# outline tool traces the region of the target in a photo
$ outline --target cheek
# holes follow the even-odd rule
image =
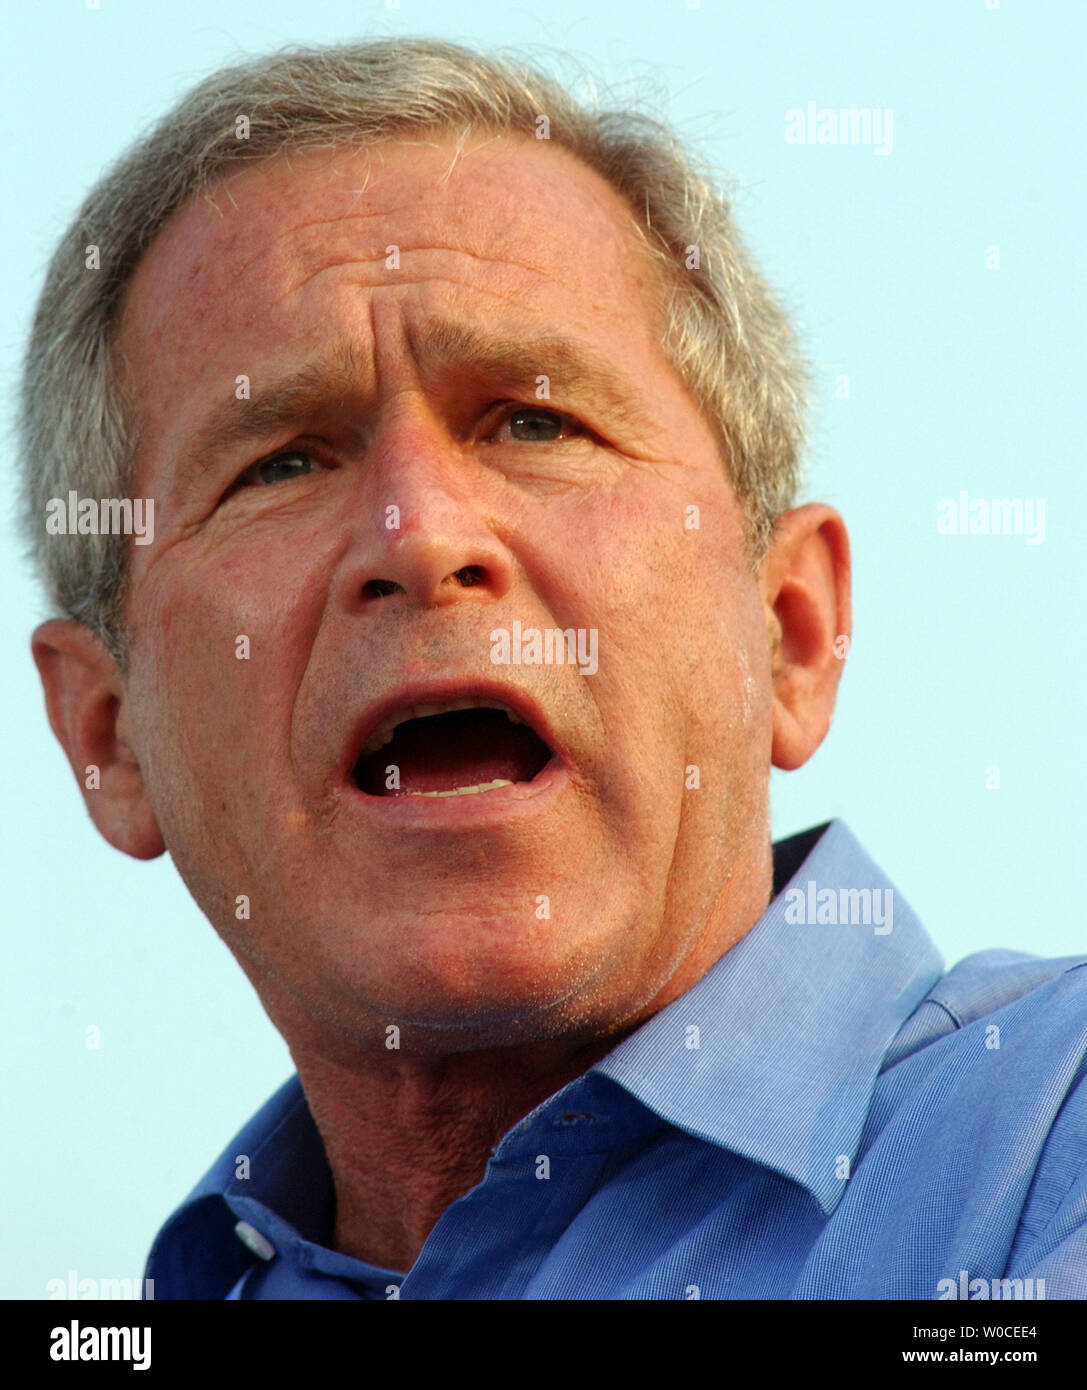
[[[765,637],[756,580],[747,563],[743,535],[730,508],[701,493],[695,511],[691,493],[640,471],[613,493],[580,500],[558,542],[541,559],[548,578],[555,586],[543,594],[556,620],[598,628],[599,672],[586,681],[609,731],[609,747],[623,747],[623,765],[633,783],[660,798],[667,787],[680,796],[689,765],[711,773],[711,785],[722,786],[722,760],[732,769],[763,746],[757,643]]]
[[[310,645],[309,629],[319,618],[314,598],[323,591],[311,568],[299,569],[300,546],[291,547],[291,556],[249,544],[218,556],[168,556],[133,596],[132,656],[142,676],[151,747],[166,783],[182,781],[204,807],[232,802],[228,783],[256,786],[260,779],[253,762],[273,765],[277,753],[284,757],[292,700]]]
[[[563,576],[567,591],[576,590],[582,609],[599,621],[602,667],[608,657],[603,644],[615,643],[624,665],[646,672],[659,693],[670,689],[682,698],[692,680],[704,685],[738,644],[748,644],[762,629],[756,582],[744,555],[742,533],[729,509],[690,503],[688,492],[647,486],[630,488],[601,507],[580,509],[567,532],[564,562],[552,571]]]
[[[133,636],[158,649],[157,658],[171,666],[184,687],[191,672],[234,670],[233,664],[281,655],[285,640],[320,605],[322,571],[328,568],[318,542],[319,532],[299,535],[299,529],[253,526],[233,536],[217,537],[202,546],[189,541],[163,556],[134,595],[131,605]]]
[[[641,541],[627,556],[629,574],[636,576],[623,617],[627,645],[640,669],[647,689],[656,689],[658,707],[669,716],[687,754],[702,761],[744,761],[762,747],[768,712],[768,662],[765,650],[765,626],[757,580],[747,560],[743,535],[732,510],[703,506],[691,513],[682,501],[672,509],[667,526],[645,514],[636,519]]]

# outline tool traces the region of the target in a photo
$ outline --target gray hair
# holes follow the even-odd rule
[[[80,497],[123,498],[132,491],[136,446],[115,352],[125,291],[138,263],[167,219],[232,167],[291,149],[370,143],[411,133],[477,128],[494,133],[537,133],[546,115],[549,137],[603,176],[629,205],[635,229],[661,273],[666,329],[663,347],[717,435],[729,477],[743,510],[752,563],[766,554],[776,518],[793,505],[799,479],[807,373],[785,315],[748,254],[711,172],[662,123],[634,109],[602,109],[596,99],[581,105],[560,83],[523,61],[479,54],[464,46],[424,39],[382,39],[324,47],[294,47],[219,71],[199,84],[112,166],[87,196],[51,259],[34,319],[23,372],[18,423],[21,465],[25,473],[24,522],[32,553],[58,610],[90,627],[122,667],[125,656],[123,607],[130,541],[125,535],[82,535],[78,544],[57,544],[42,524],[48,501],[74,490]],[[98,248],[100,268],[88,269],[91,248]],[[248,120],[247,138],[238,138],[240,116]]]

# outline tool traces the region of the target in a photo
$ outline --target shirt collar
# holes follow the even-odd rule
[[[279,1234],[290,1230],[294,1241],[312,1234],[333,1194],[331,1171],[297,1075],[288,1079],[243,1128],[180,1207],[162,1227],[149,1254],[145,1277],[154,1280],[170,1299],[222,1299],[253,1263],[253,1255],[235,1234],[235,1218],[260,1205],[267,1215],[260,1227],[267,1227],[270,1219]],[[245,1209],[242,1214],[231,1210],[240,1198]],[[291,1230],[290,1220],[300,1223]]]
[[[878,935],[871,924],[796,923],[800,892],[805,916],[824,890],[886,890],[893,887],[840,820],[774,845],[775,897],[759,921],[696,985],[641,1026],[590,1070],[605,1075],[654,1113],[678,1128],[783,1174],[809,1189],[829,1215],[845,1190],[841,1160],[852,1165],[883,1058],[898,1031],[943,973],[943,960],[899,893],[893,890],[893,929]],[[158,1278],[171,1297],[223,1298],[254,1258],[233,1233],[233,1213],[257,1220],[277,1244],[325,1240],[334,1200],[333,1182],[321,1140],[297,1076],[290,1078],[243,1129],[159,1233],[148,1261],[147,1278]]]
[[[885,1054],[899,1030],[944,972],[942,959],[910,908],[840,820],[775,846],[776,883],[801,859],[756,925],[689,990],[639,1028],[594,1066],[672,1125],[790,1177],[813,1193],[827,1215],[835,1209],[844,1191]],[[876,922],[850,924],[839,919],[863,913],[864,897],[843,896],[842,890],[880,891],[879,903],[893,906],[888,930]]]

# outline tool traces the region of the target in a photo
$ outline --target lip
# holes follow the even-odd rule
[[[417,795],[379,797],[363,793],[349,776],[344,779],[342,790],[355,812],[361,812],[377,830],[388,829],[398,833],[411,830],[430,831],[483,830],[489,827],[507,827],[516,821],[543,813],[571,780],[569,768],[556,754],[550,760],[531,782],[513,784],[475,795],[440,797]]]
[[[339,773],[340,779],[354,794],[368,804],[408,803],[447,808],[456,803],[494,803],[532,799],[554,781],[558,773],[569,774],[559,740],[544,712],[533,698],[517,688],[497,682],[462,679],[410,683],[398,688],[371,705],[356,720],[347,741]],[[530,783],[517,783],[473,796],[437,798],[417,796],[373,797],[359,789],[354,780],[354,769],[371,734],[392,713],[407,706],[434,705],[469,697],[495,702],[512,709],[545,743],[553,756]]]

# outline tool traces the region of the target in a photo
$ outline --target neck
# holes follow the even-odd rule
[[[549,1096],[586,1071],[630,1030],[571,1049],[568,1042],[460,1053],[445,1058],[408,1061],[393,1053],[352,1066],[295,1050],[296,1065],[334,1175],[337,1203],[334,1248],[361,1260],[397,1271],[408,1272],[441,1214],[482,1179],[488,1159],[510,1128]]]
[[[267,975],[239,956],[272,1020],[287,1041],[330,1165],[337,1195],[333,1248],[369,1263],[407,1273],[443,1211],[482,1180],[488,1160],[507,1131],[534,1108],[591,1067],[637,1027],[686,992],[756,923],[770,897],[771,865],[768,837],[759,863],[735,877],[743,895],[712,913],[693,943],[670,943],[675,959],[662,973],[667,982],[641,1001],[627,982],[626,1003],[613,1001],[613,1011],[583,1008],[553,1027],[552,1035],[496,1044],[494,1035],[478,1044],[468,1031],[455,1040],[444,1030],[438,1043],[433,1029],[401,1028],[400,1048],[377,1051],[314,1017]],[[371,1018],[368,1037],[384,1029]]]

